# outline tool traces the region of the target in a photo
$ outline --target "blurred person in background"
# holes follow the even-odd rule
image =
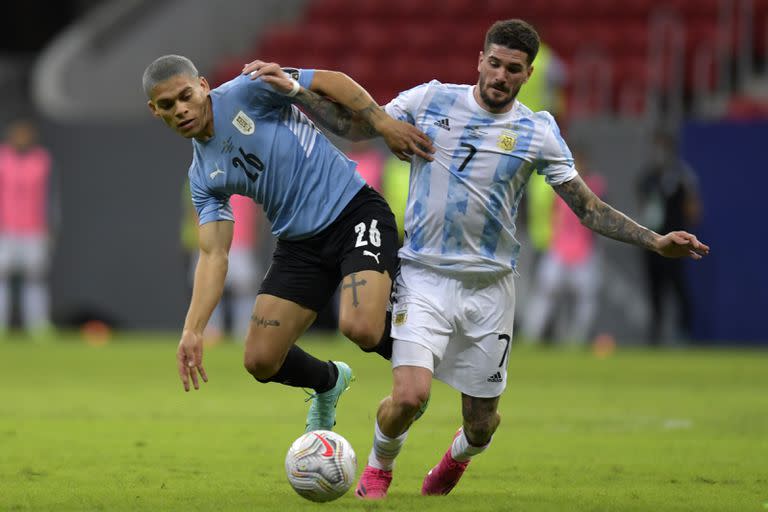
[[[475,86],[442,84],[435,80],[402,93],[385,107],[386,114],[419,127],[434,141],[434,158],[412,157],[404,246],[399,252],[401,267],[393,289],[392,336],[393,391],[379,405],[375,422],[373,447],[354,494],[361,499],[384,499],[392,480],[394,462],[406,439],[411,424],[421,414],[429,398],[433,376],[461,392],[463,423],[440,462],[426,474],[421,491],[425,495],[448,494],[456,485],[473,457],[487,449],[499,424],[498,403],[505,386],[514,312],[514,275],[519,246],[514,237],[516,210],[528,179],[534,171],[541,173],[586,227],[607,237],[640,246],[668,257],[700,259],[709,249],[691,234],[681,231],[661,235],[641,226],[599,199],[582,180],[552,115],[546,112],[535,113],[514,99],[531,75],[540,40],[535,30],[521,19],[496,22],[489,30],[477,64],[479,79]],[[327,108],[312,114],[317,121],[332,126],[344,123],[347,131],[354,131],[359,122],[340,109]],[[260,69],[261,76],[271,73],[282,91],[291,89],[277,64],[252,63],[244,72]],[[339,101],[331,89],[322,92]]]
[[[383,174],[382,193],[390,206],[396,218],[398,229],[398,237],[400,246],[402,246],[404,239],[405,212],[407,203],[410,173],[410,162],[402,160],[392,155],[386,161]]]
[[[698,180],[692,169],[680,156],[676,135],[666,129],[658,129],[654,134],[650,160],[641,175],[637,187],[643,221],[651,228],[662,232],[676,230],[691,229],[699,222],[701,214],[701,203],[698,191]],[[664,302],[667,296],[667,291],[671,291],[678,310],[674,336],[684,339],[691,339],[691,305],[685,278],[684,261],[667,259],[647,252],[644,256],[648,282],[649,302],[651,306],[651,315],[648,326],[648,343],[655,346],[661,344],[665,315]]]
[[[560,309],[573,309],[573,313],[564,323],[564,332],[555,331],[559,341],[574,344],[584,344],[590,337],[597,308],[601,280],[599,252],[596,247],[595,233],[581,224],[579,219],[562,198],[557,197],[553,206],[552,242],[536,268],[532,292],[523,321],[523,332],[530,342],[541,342],[546,324],[557,316]],[[604,197],[605,184],[603,177],[593,171],[583,149],[575,148],[573,152],[574,165],[586,185],[599,197]]]
[[[257,281],[263,274],[257,255],[259,240],[261,218],[254,202],[247,197],[235,195],[230,200],[233,216],[235,220],[227,274],[222,299],[213,311],[203,335],[205,344],[212,345],[218,343],[226,333],[228,319],[230,331],[235,340],[244,339],[250,320],[251,311],[256,297]],[[194,272],[199,254],[197,232],[198,219],[197,212],[190,198],[191,193],[188,179],[185,183],[183,199],[184,215],[182,221],[181,240],[184,251],[190,283],[194,284]]]
[[[272,263],[257,297],[245,342],[244,366],[257,381],[314,389],[305,431],[333,429],[335,422],[337,401],[353,380],[352,370],[344,362],[322,361],[302,350],[295,344],[342,282],[340,325],[342,332],[364,350],[390,359],[392,343],[386,311],[396,264],[397,233],[393,214],[381,196],[364,182],[351,163],[294,104],[312,112],[329,107],[329,102],[318,102],[314,92],[339,83],[357,86],[353,94],[337,99],[360,120],[361,139],[382,135],[391,150],[405,158],[412,152],[431,158],[419,145],[430,146],[429,140],[416,128],[387,116],[350,78],[340,73],[293,69],[274,69],[289,86],[276,92],[273,77],[239,76],[213,90],[189,59],[175,54],[158,57],[145,70],[142,81],[150,112],[181,136],[192,140],[193,160],[189,173],[193,200],[199,217],[199,256],[191,300],[177,352],[177,369],[185,391],[208,379],[202,363],[203,350],[202,333],[223,291],[233,233],[232,195],[245,195],[261,204],[278,240]]]
[[[563,114],[565,105],[564,90],[567,80],[567,72],[565,64],[555,52],[546,44],[542,42],[536,60],[536,73],[532,74],[525,87],[519,91],[517,100],[535,112],[547,111],[557,119]],[[533,174],[528,182],[525,198],[527,222],[526,227],[531,246],[534,251],[534,265],[538,264],[540,258],[548,250],[552,238],[553,218],[555,194],[551,187],[547,184],[543,175]]]
[[[48,277],[52,219],[55,209],[52,204],[53,194],[51,190],[52,159],[47,149],[38,143],[38,131],[30,119],[19,119],[9,125],[4,143],[0,147],[0,331],[7,332],[10,322],[11,277],[18,275],[20,279],[20,308],[22,328],[29,333],[42,337],[51,330]]]
[[[366,183],[380,193],[382,190],[382,182],[385,160],[385,156],[379,148],[370,140],[346,143],[345,152],[349,159],[357,163],[356,169]]]
[[[548,111],[557,121],[565,110],[565,99],[564,88],[567,82],[567,69],[565,64],[549,45],[542,41],[536,59],[536,73],[532,74],[525,86],[519,91],[517,100],[535,112]],[[540,274],[539,267],[545,254],[549,250],[553,234],[553,218],[556,195],[542,174],[533,173],[529,179],[523,201],[525,209],[525,226],[533,257],[531,266],[533,275]],[[554,324],[548,321],[541,327],[541,335],[553,332]],[[526,314],[530,309],[526,307]]]

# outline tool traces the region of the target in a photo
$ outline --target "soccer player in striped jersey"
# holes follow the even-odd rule
[[[337,401],[352,379],[352,371],[346,363],[320,361],[294,345],[341,283],[340,330],[366,351],[375,351],[387,359],[392,355],[386,309],[397,262],[397,231],[393,214],[382,197],[365,183],[355,170],[355,163],[347,159],[295,105],[317,97],[310,89],[322,90],[328,82],[357,87],[346,75],[330,72],[292,69],[280,72],[289,85],[281,94],[265,80],[241,75],[213,90],[188,58],[169,54],[155,60],[144,72],[143,85],[151,112],[181,136],[192,140],[193,156],[189,171],[192,199],[198,213],[200,256],[196,269],[193,292],[177,352],[178,371],[185,390],[199,389],[199,377],[208,382],[203,365],[202,332],[223,291],[234,220],[228,198],[235,194],[247,196],[262,205],[278,241],[271,266],[261,286],[246,338],[244,360],[247,371],[259,381],[315,389],[305,430],[333,429]],[[373,100],[367,95],[340,99],[342,104],[360,120],[351,136],[382,136],[395,154],[414,153],[431,158],[420,146],[430,146],[424,134],[410,124],[394,120],[379,110],[366,109]]]
[[[682,231],[661,235],[645,228],[600,200],[579,177],[571,154],[552,116],[546,112],[533,112],[515,98],[532,73],[540,40],[534,28],[522,20],[505,20],[491,25],[478,59],[479,78],[476,85],[449,85],[433,81],[402,93],[385,107],[386,113],[422,129],[437,148],[432,161],[413,158],[405,222],[406,240],[400,252],[401,271],[394,284],[393,325],[393,391],[379,406],[374,435],[374,445],[355,493],[362,499],[383,499],[391,482],[393,466],[413,420],[428,399],[433,375],[461,392],[463,423],[440,462],[427,473],[420,492],[425,495],[447,494],[455,487],[472,457],[486,450],[501,420],[496,408],[507,381],[507,367],[514,316],[514,275],[520,246],[514,236],[517,207],[531,173],[540,172],[585,225],[597,233],[654,251],[664,256],[700,259],[709,249],[691,234]]]

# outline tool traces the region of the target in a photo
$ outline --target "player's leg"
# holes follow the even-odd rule
[[[391,395],[381,401],[377,414],[377,423],[382,433],[391,438],[398,437],[407,432],[409,428],[429,399],[433,374],[431,368],[415,366],[398,366],[393,369],[393,390]],[[415,344],[408,344],[409,349],[424,352],[423,358],[432,357],[432,353],[422,346]]]
[[[295,343],[317,317],[316,312],[293,302],[275,296],[260,294],[257,298],[245,343],[244,363],[247,371],[262,383],[274,382],[294,387],[308,388],[315,391],[306,422],[306,431],[317,430],[332,430],[335,424],[336,406],[341,395],[349,386],[353,378],[352,371],[346,363],[320,360],[302,350]]]
[[[324,386],[328,377],[327,364],[323,362],[324,371],[319,374],[310,362],[309,372],[303,372],[301,367],[296,368],[284,364],[292,346],[316,318],[316,312],[291,301],[267,294],[261,294],[257,297],[245,340],[244,363],[246,370],[256,379],[263,382],[276,382],[315,389],[316,386]],[[284,370],[281,375],[280,370]]]
[[[392,283],[388,272],[381,273],[375,270],[364,270],[359,272],[353,272],[343,277],[341,285],[339,309],[339,328],[343,334],[367,352],[377,352],[387,359],[391,358],[390,316],[387,311]]]
[[[377,413],[373,446],[367,464],[356,489],[356,496],[365,499],[383,499],[391,482],[394,461],[405,441],[408,429],[414,420],[422,413],[430,395],[431,381],[436,362],[440,361],[454,328],[449,318],[452,313],[451,301],[454,296],[451,279],[442,279],[431,271],[411,265],[406,262],[397,278],[393,316],[392,333],[395,339],[392,358],[393,370],[393,393],[381,402]]]
[[[648,282],[649,301],[651,312],[648,327],[648,343],[652,346],[659,346],[661,343],[661,337],[664,311],[663,310],[663,297],[665,288],[663,266],[663,257],[651,252],[647,252],[644,256],[646,267]]]
[[[574,319],[570,331],[569,341],[580,344],[584,344],[589,340],[598,306],[598,296],[600,285],[600,275],[597,255],[593,254],[583,263],[573,267],[571,277],[572,289],[575,300],[575,306]]]
[[[562,280],[564,269],[552,253],[548,252],[542,258],[538,267],[535,279],[532,285],[531,297],[526,308],[524,320],[524,329],[526,338],[532,342],[540,342],[547,324],[551,319],[557,298],[558,285]]]
[[[462,393],[462,405],[463,425],[455,435],[450,447],[436,466],[430,470],[424,479],[421,492],[425,495],[439,495],[448,494],[460,480],[472,457],[486,449],[501,420],[497,410],[499,398],[506,386],[508,361],[510,353],[514,312],[514,278],[509,275],[498,279],[491,278],[472,281],[466,280],[457,298],[464,304],[459,322],[463,333],[453,338],[435,371],[435,377],[447,383]]]
[[[230,307],[232,330],[233,335],[237,338],[242,338],[247,334],[256,294],[256,276],[258,276],[256,259],[250,247],[235,247],[230,250],[227,278],[227,284],[230,290]]]
[[[427,402],[430,394],[434,356],[430,350],[415,343],[396,340],[392,364],[407,362],[412,364],[397,366],[393,369],[393,387],[392,394],[384,399],[380,404],[377,412],[374,433],[373,447],[369,455],[367,464],[356,487],[355,494],[358,498],[370,500],[384,499],[392,480],[395,460],[407,438],[409,427]]]
[[[0,335],[4,335],[8,331],[10,324],[10,308],[11,304],[10,300],[10,279],[12,270],[13,248],[14,241],[11,237],[5,236],[0,236]]]
[[[261,382],[275,382],[291,386],[313,389],[315,393],[308,412],[306,430],[332,429],[335,423],[336,405],[342,393],[348,388],[353,376],[349,366],[341,362],[322,361],[308,354],[294,343],[305,332],[334,293],[338,279],[336,274],[328,271],[322,260],[321,249],[323,242],[320,238],[300,241],[278,241],[270,269],[262,284],[256,302],[246,338],[244,360],[247,371]]]
[[[25,329],[34,334],[44,336],[50,327],[49,301],[49,294],[46,277],[48,264],[47,240],[42,237],[27,237],[19,241],[19,259],[18,264],[22,274],[21,294],[21,302],[22,322]]]
[[[676,297],[678,304],[678,313],[679,315],[676,336],[682,337],[683,341],[689,341],[691,336],[692,322],[692,309],[690,297],[685,277],[684,267],[685,263],[683,260],[669,259],[664,262],[668,266],[667,273],[670,287]]]
[[[397,267],[398,236],[394,216],[386,202],[375,190],[365,186],[345,210],[338,222],[332,245],[341,253],[340,272],[342,276],[339,309],[339,327],[342,333],[367,352],[376,352],[386,359],[391,359],[392,345],[390,333],[390,316],[387,311],[393,278]]]
[[[499,397],[485,398],[470,396],[462,393],[462,403],[463,425],[455,435],[451,446],[437,465],[429,471],[424,480],[422,487],[422,495],[444,495],[449,493],[457,484],[474,456],[479,454],[486,450],[490,443],[493,435],[500,423],[500,416],[497,411]]]

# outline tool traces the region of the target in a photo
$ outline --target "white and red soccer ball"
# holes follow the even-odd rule
[[[285,466],[288,480],[294,490],[302,497],[315,502],[327,502],[341,497],[354,484],[357,468],[357,461],[355,453],[349,442],[343,436],[331,431],[319,430],[305,433],[293,442],[286,455]]]

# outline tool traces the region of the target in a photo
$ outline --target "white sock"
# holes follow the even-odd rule
[[[373,446],[368,459],[368,465],[381,470],[388,471],[392,471],[394,464],[394,460],[399,453],[408,435],[408,431],[395,438],[389,437],[382,433],[379,426],[378,421],[375,422],[375,432]]]
[[[454,440],[451,447],[451,457],[458,462],[464,462],[469,460],[474,456],[484,451],[489,446],[491,441],[489,441],[486,445],[478,447],[470,444],[462,428],[459,435]]]

